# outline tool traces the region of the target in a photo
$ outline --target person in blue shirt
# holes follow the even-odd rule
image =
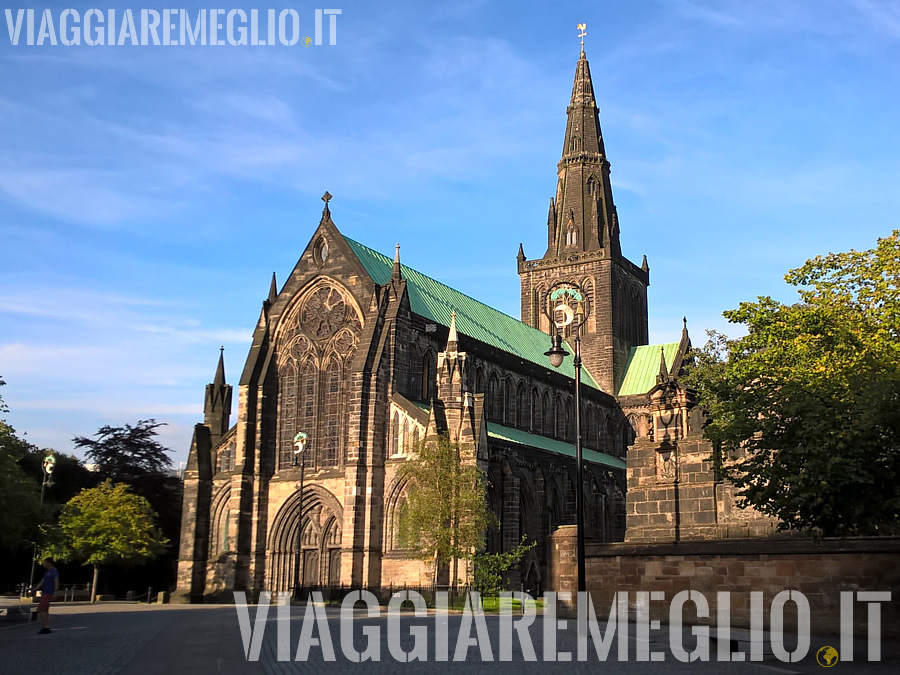
[[[58,570],[55,568],[53,559],[49,557],[44,559],[42,564],[46,571],[41,581],[33,587],[33,591],[40,587],[41,595],[37,610],[42,623],[42,627],[39,631],[39,634],[47,634],[51,633],[50,625],[49,610],[50,603],[53,599],[54,595],[58,590],[59,584],[59,579]]]

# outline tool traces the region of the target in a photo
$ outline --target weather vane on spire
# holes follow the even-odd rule
[[[586,23],[580,23],[576,25],[579,32],[578,36],[581,40],[581,44],[582,52],[584,51],[584,38],[587,34],[586,27]]]

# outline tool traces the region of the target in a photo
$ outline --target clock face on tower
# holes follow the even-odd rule
[[[302,313],[302,323],[310,333],[318,339],[324,339],[333,335],[343,324],[346,317],[347,307],[340,293],[332,288],[322,288],[311,296],[307,301]]]

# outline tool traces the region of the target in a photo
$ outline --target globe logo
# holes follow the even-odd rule
[[[824,667],[831,667],[838,663],[839,659],[839,655],[837,650],[830,646],[824,646],[817,651],[816,655],[816,659],[819,664]]]

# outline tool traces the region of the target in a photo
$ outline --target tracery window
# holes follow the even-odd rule
[[[362,325],[362,318],[347,295],[335,286],[323,285],[316,287],[303,299],[302,303],[285,316],[279,328],[277,350],[279,361],[278,438],[278,469],[290,469],[295,462],[293,438],[299,430],[309,436],[309,449],[303,458],[308,468],[340,465],[343,459],[345,424],[344,404],[347,395],[346,384]]]
[[[335,333],[344,323],[347,313],[347,306],[341,294],[336,289],[324,286],[307,299],[302,314],[302,324],[311,332],[312,336],[318,339],[328,338]]]

